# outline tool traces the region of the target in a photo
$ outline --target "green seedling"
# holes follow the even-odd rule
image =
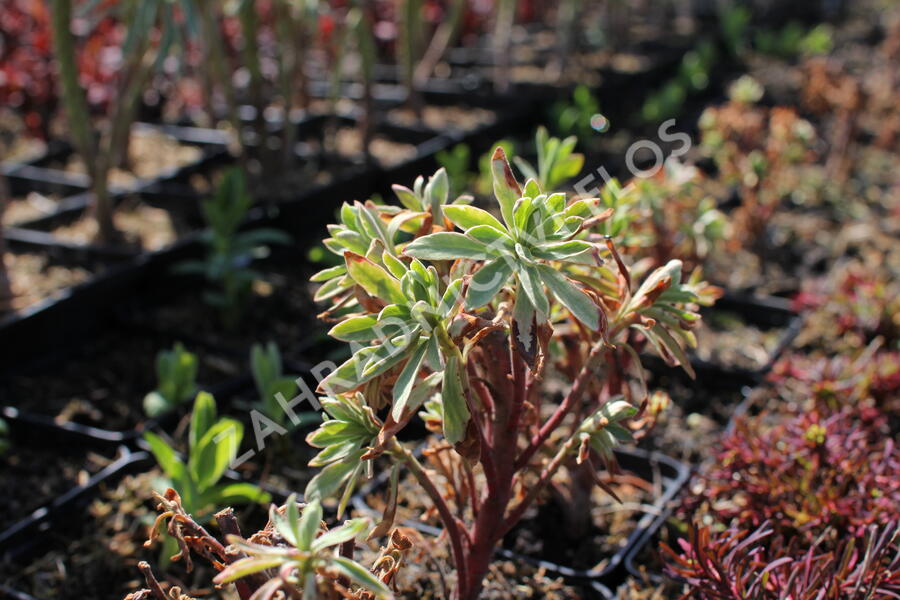
[[[154,418],[181,405],[186,402],[197,393],[198,360],[196,355],[186,350],[182,343],[177,342],[171,350],[164,350],[159,352],[156,358],[157,388],[145,396],[143,402],[145,414],[150,417]]]
[[[285,400],[291,399],[297,392],[297,375],[284,375],[280,351],[275,343],[270,342],[264,346],[260,344],[254,344],[250,350],[251,371],[258,396],[258,405],[265,415],[280,425],[284,427],[286,414],[279,401],[279,397]],[[318,413],[312,412],[298,414],[299,420],[295,426],[301,426],[306,423],[320,421]]]
[[[545,127],[541,126],[537,131],[535,137],[535,143],[537,154],[537,169],[519,156],[514,157],[514,162],[527,179],[533,179],[544,190],[555,190],[565,181],[574,177],[579,174],[584,164],[584,155],[574,152],[577,139],[574,135],[563,139],[551,137]]]
[[[179,274],[201,274],[214,288],[203,293],[205,301],[220,311],[223,323],[228,329],[234,329],[238,324],[246,306],[252,296],[253,281],[262,277],[252,266],[253,260],[268,255],[268,246],[274,244],[289,244],[291,237],[279,230],[268,228],[258,228],[245,231],[240,230],[254,202],[248,193],[244,175],[238,168],[227,171],[220,185],[213,196],[203,202],[202,209],[208,228],[203,234],[203,240],[207,247],[207,254],[205,260],[184,262],[175,268]]]

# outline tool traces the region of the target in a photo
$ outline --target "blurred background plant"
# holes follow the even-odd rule
[[[162,350],[157,354],[156,361],[157,388],[144,397],[143,404],[145,413],[152,418],[158,417],[167,412],[176,408],[194,397],[197,392],[198,359],[196,355],[190,352],[179,342],[170,350]]]
[[[247,189],[245,177],[240,169],[230,169],[224,175],[218,188],[211,198],[203,201],[202,207],[208,230],[203,233],[203,240],[208,248],[205,260],[184,262],[176,267],[176,273],[201,275],[216,288],[205,291],[204,298],[206,302],[219,310],[225,327],[232,329],[237,327],[247,302],[251,299],[253,283],[261,275],[251,267],[253,260],[267,256],[269,244],[287,244],[292,239],[285,232],[269,228],[257,228],[246,231],[240,230],[253,204]]]

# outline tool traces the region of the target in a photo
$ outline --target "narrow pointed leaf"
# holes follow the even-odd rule
[[[378,265],[358,254],[351,252],[344,252],[348,273],[353,281],[359,285],[370,295],[392,303],[405,303],[406,298],[402,292],[399,281]]]
[[[421,340],[417,348],[412,354],[400,374],[393,388],[393,402],[391,414],[396,421],[400,420],[418,378],[418,373],[422,366],[428,347],[428,340]]]
[[[320,528],[323,513],[320,501],[317,498],[310,501],[304,509],[300,518],[297,528],[297,548],[304,551],[310,550]]]
[[[514,222],[513,209],[515,203],[522,195],[521,189],[513,174],[505,153],[502,147],[498,146],[493,153],[491,160],[491,170],[493,178],[493,188],[495,196],[500,204],[502,217],[508,227],[512,227]]]
[[[444,213],[451,221],[462,229],[466,230],[479,225],[488,225],[500,231],[505,231],[505,228],[500,221],[487,211],[470,205],[449,205],[444,207]]]
[[[487,249],[485,245],[463,234],[455,232],[438,232],[418,238],[407,245],[404,250],[405,255],[427,260],[455,260],[460,258],[483,259],[487,256]]]
[[[452,356],[447,359],[447,365],[444,372],[441,396],[443,407],[443,433],[449,443],[454,444],[463,440],[470,415],[466,403],[460,370],[461,370],[460,360],[458,356]]]
[[[599,307],[593,302],[589,296],[571,282],[561,273],[546,265],[538,265],[538,270],[543,281],[559,302],[569,310],[573,315],[590,329],[595,332],[599,327]]]
[[[466,298],[466,309],[471,310],[481,307],[493,300],[508,281],[513,269],[509,264],[512,259],[506,256],[502,256],[487,263],[478,270],[470,280]]]
[[[332,529],[315,539],[312,545],[312,550],[314,554],[328,548],[337,546],[345,542],[356,538],[368,529],[369,523],[368,519],[362,518],[347,521],[338,528]]]
[[[365,589],[373,593],[379,598],[392,598],[393,594],[385,585],[370,572],[353,560],[343,557],[338,556],[333,559],[333,564],[338,571]]]

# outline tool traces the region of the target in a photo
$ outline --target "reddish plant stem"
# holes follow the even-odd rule
[[[145,579],[147,585],[156,600],[168,600],[168,597],[165,593],[154,575],[150,566],[145,560],[138,563],[138,567]]]
[[[487,362],[491,367],[492,375],[506,377],[505,394],[493,397],[495,406],[492,433],[488,441],[489,446],[482,451],[482,457],[491,456],[495,466],[491,477],[485,472],[487,480],[487,491],[479,507],[470,535],[472,540],[470,551],[467,557],[468,581],[461,580],[459,597],[463,600],[475,600],[480,592],[495,548],[503,535],[502,528],[506,511],[513,494],[514,466],[517,451],[518,423],[526,392],[526,376],[524,363],[516,351],[513,337],[498,337],[491,346],[501,346],[510,363],[509,366],[501,361]]]
[[[601,340],[595,344],[589,356],[578,375],[570,391],[554,413],[544,424],[515,462],[515,470],[517,471],[525,467],[536,452],[546,441],[552,433],[559,425],[575,404],[581,397],[588,382],[593,373],[593,364],[606,348],[605,342]]]
[[[480,461],[489,486],[496,480],[496,472],[493,457],[488,451],[490,447],[489,440],[493,435],[489,429],[491,424],[483,422],[477,411],[473,410],[475,403],[467,391],[468,404],[473,421],[479,433],[482,450],[480,454]],[[478,395],[483,405],[493,407],[493,398],[484,382],[478,378],[471,361],[468,367],[470,385]]]
[[[466,567],[466,557],[463,544],[463,535],[460,530],[459,524],[446,502],[429,476],[416,457],[408,451],[394,439],[390,443],[389,449],[396,457],[407,465],[413,475],[435,505],[451,543],[455,565],[456,565],[461,588],[465,586],[468,579]]]
[[[467,485],[470,497],[469,501],[470,501],[473,517],[477,518],[478,512],[478,501],[477,490],[473,471],[471,466],[467,461],[463,461],[463,466],[467,481]]]
[[[214,517],[220,529],[226,540],[231,535],[243,538],[237,519],[234,514],[233,509],[229,507],[215,514]],[[254,575],[235,581],[235,585],[241,600],[249,600],[253,594],[266,580]],[[234,552],[230,546],[225,548],[227,555],[226,560],[229,564],[247,556],[243,552],[235,551]]]
[[[517,441],[518,426],[521,413],[527,397],[527,379],[524,361],[518,354],[515,348],[514,335],[511,328],[510,332],[509,345],[510,361],[513,368],[513,385],[514,395],[512,405],[506,423],[506,434],[511,437],[514,449]]]

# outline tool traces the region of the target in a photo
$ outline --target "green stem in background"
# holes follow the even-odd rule
[[[10,197],[9,190],[5,175],[0,172],[0,314],[10,309],[13,298],[13,294],[10,280],[5,263],[6,246],[4,232],[2,225],[2,220],[3,214]]]
[[[259,19],[255,0],[241,0],[238,9],[238,17],[243,35],[243,43],[242,50],[243,62],[249,73],[249,79],[248,100],[255,109],[255,116],[254,123],[260,148],[264,147],[265,132],[263,110],[263,80],[259,56],[258,41]]]
[[[375,130],[375,120],[373,94],[375,54],[376,50],[373,35],[374,23],[373,8],[371,0],[360,0],[355,17],[355,30],[358,47],[361,59],[361,73],[363,85],[363,110],[361,126],[363,139],[363,150],[367,164],[372,164],[372,157],[370,149]]]
[[[70,29],[72,6],[72,0],[51,0],[53,45],[59,72],[63,106],[66,112],[73,145],[82,156],[95,156],[97,148],[97,143],[90,126],[90,115],[85,94],[78,80],[79,75],[76,60],[75,41]]]
[[[402,79],[407,88],[407,101],[417,117],[421,122],[422,114],[422,105],[421,98],[416,87],[414,78],[416,61],[420,53],[421,32],[423,27],[422,18],[422,0],[402,0],[400,16],[399,47],[399,58]]]
[[[283,160],[285,168],[290,168],[294,160],[294,147],[296,143],[297,129],[291,118],[291,114],[294,104],[294,86],[301,71],[301,63],[300,46],[294,43],[293,38],[299,35],[302,29],[302,25],[295,17],[295,11],[291,3],[286,0],[277,0],[273,5],[276,21],[276,31],[281,49],[278,59],[279,65],[279,84],[284,110],[282,126],[282,142]]]
[[[570,59],[575,44],[576,26],[578,21],[580,4],[579,0],[562,0],[558,8],[557,21],[557,41],[556,56],[554,60],[553,69],[557,78],[562,76],[566,65],[566,61]]]
[[[329,121],[324,134],[323,147],[327,153],[337,153],[335,137],[338,129],[337,118],[337,103],[341,95],[341,89],[342,71],[345,47],[350,43],[351,30],[346,22],[336,22],[334,32],[332,36],[332,45],[330,54],[332,61],[329,77],[328,105]]]
[[[236,95],[229,71],[226,67],[222,38],[217,17],[216,3],[211,0],[198,0],[201,29],[210,85],[207,94],[210,100],[211,108],[215,108],[214,98],[216,85],[220,88],[225,105],[226,117],[232,127],[236,142],[234,150],[243,159],[245,155],[243,149],[241,133],[242,129],[238,113]],[[214,111],[209,116],[215,120],[216,116]]]
[[[461,20],[466,4],[465,0],[451,0],[446,18],[439,25],[422,59],[414,70],[413,79],[415,88],[421,90],[426,86],[428,80],[432,75],[436,66],[443,56],[447,49],[455,40],[459,32]]]
[[[150,50],[149,40],[145,39],[139,51],[135,52],[129,59],[127,69],[123,74],[124,80],[111,122],[109,134],[105,139],[100,141],[101,149],[101,155],[105,154],[109,156],[109,161],[105,166],[107,170],[106,177],[108,177],[108,170],[115,166],[128,166],[128,150],[132,125],[136,120],[141,94],[149,82],[153,71],[153,62],[147,54]]]
[[[495,87],[498,92],[506,92],[509,88],[509,74],[511,62],[511,48],[512,30],[516,14],[517,0],[498,0],[495,23],[494,42],[495,71],[494,76]]]
[[[71,29],[72,0],[51,0],[53,46],[59,71],[62,101],[66,114],[73,145],[84,162],[91,181],[91,187],[94,195],[92,210],[98,225],[98,239],[102,242],[111,242],[117,237],[112,217],[112,206],[107,187],[108,158],[100,155],[100,144],[93,130],[85,92],[78,81],[78,70],[76,60],[75,41]]]

